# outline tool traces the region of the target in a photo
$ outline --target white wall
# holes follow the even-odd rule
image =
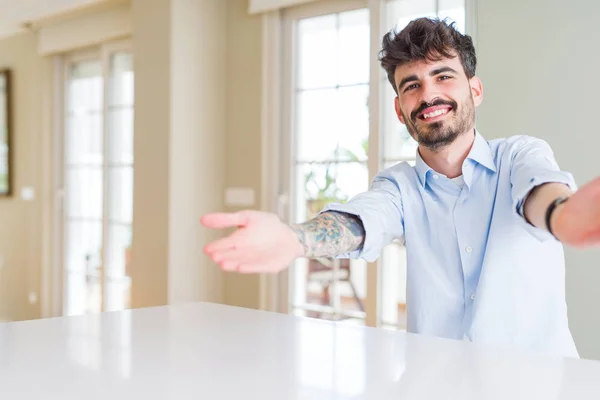
[[[487,138],[500,137],[518,133],[525,133],[545,139],[550,143],[562,168],[573,173],[579,185],[600,174],[600,125],[594,118],[598,113],[600,86],[598,75],[600,68],[600,54],[597,50],[600,39],[600,3],[596,0],[574,0],[567,2],[555,0],[478,0],[478,19],[477,46],[479,61],[478,75],[483,79],[485,101],[478,111],[478,127]],[[578,251],[567,249],[567,298],[571,328],[582,357],[600,359],[600,251]]]

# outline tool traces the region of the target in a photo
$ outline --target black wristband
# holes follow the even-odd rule
[[[551,223],[550,225],[552,215],[557,206],[567,201],[570,198],[567,196],[561,196],[554,200],[548,207],[546,211],[545,220],[547,230],[556,238],[551,228]]]

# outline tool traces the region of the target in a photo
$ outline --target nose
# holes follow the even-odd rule
[[[421,97],[420,101],[423,103],[430,104],[437,99],[442,98],[441,93],[437,85],[432,82],[426,81],[421,84]]]

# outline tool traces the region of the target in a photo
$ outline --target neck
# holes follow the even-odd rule
[[[435,150],[420,146],[418,150],[424,162],[435,171],[450,178],[454,178],[461,175],[464,161],[468,155],[474,142],[475,136],[474,129],[470,129],[457,137],[455,141],[449,145],[443,148]]]

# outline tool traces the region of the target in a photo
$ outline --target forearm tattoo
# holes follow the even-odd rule
[[[301,224],[292,225],[292,226],[304,248],[305,253],[304,256],[311,258],[322,257],[331,258],[344,253],[356,250],[361,249],[364,243],[365,237],[365,231],[361,220],[356,216],[349,214],[337,212],[324,212],[315,218]]]

